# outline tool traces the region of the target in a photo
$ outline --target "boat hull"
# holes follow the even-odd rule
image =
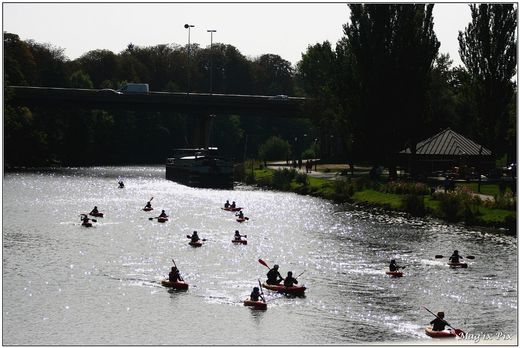
[[[263,282],[262,287],[270,290],[275,291],[282,293],[296,295],[304,295],[304,293],[306,289],[306,287],[302,286],[284,287],[286,286],[280,285],[271,285],[264,283]]]
[[[267,309],[267,305],[265,302],[261,301],[253,301],[249,299],[245,299],[247,300],[244,300],[244,306],[249,306],[253,309],[261,310],[265,310]]]
[[[171,282],[167,279],[165,279],[161,281],[161,285],[162,285],[165,287],[167,287],[180,290],[187,290],[189,287],[189,285],[183,281]]]

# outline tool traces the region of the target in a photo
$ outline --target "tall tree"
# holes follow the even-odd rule
[[[357,147],[362,149],[375,165],[385,163],[391,168],[395,166],[395,154],[406,145],[414,149],[421,133],[424,113],[426,106],[426,95],[429,88],[432,66],[440,45],[433,30],[433,5],[391,4],[364,5],[354,4],[349,5],[351,12],[351,23],[344,26],[345,36],[338,45],[348,46],[341,50],[350,56],[344,59],[351,64],[349,74],[352,79],[349,94],[349,107],[356,138]]]
[[[506,140],[510,121],[510,104],[515,94],[515,87],[512,79],[516,72],[516,52],[517,10],[515,4],[482,4],[478,5],[470,5],[472,20],[463,32],[459,32],[459,52],[462,60],[470,75],[475,97],[476,108],[477,134],[480,141],[498,154],[511,153]]]

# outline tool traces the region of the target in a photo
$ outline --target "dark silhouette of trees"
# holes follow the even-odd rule
[[[511,79],[515,76],[517,63],[516,59],[517,49],[516,37],[517,29],[517,10],[515,4],[481,4],[477,5],[470,5],[472,21],[463,32],[459,32],[459,52],[462,60],[469,74],[475,106],[476,128],[477,139],[498,154],[507,153],[512,160],[515,145],[507,135],[510,131],[511,117],[511,107],[515,94],[515,85]]]

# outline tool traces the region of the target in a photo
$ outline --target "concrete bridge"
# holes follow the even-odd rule
[[[309,108],[304,106],[309,102],[306,98],[299,97],[223,94],[154,92],[122,94],[114,90],[108,89],[87,89],[17,86],[7,86],[5,95],[7,102],[15,105],[53,107],[71,107],[75,109],[109,109],[140,111],[165,111],[183,113],[197,118],[198,122],[192,142],[198,147],[207,147],[212,117],[222,115],[233,115],[271,117],[305,118],[311,116],[303,111]]]

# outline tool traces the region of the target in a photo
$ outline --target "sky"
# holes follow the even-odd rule
[[[210,45],[211,35],[207,30],[217,30],[213,35],[213,42],[233,45],[245,56],[252,58],[265,54],[276,54],[295,65],[309,46],[329,40],[334,46],[343,35],[342,25],[349,22],[349,12],[347,3],[243,3],[61,3],[7,3],[3,2],[3,31],[19,35],[22,40],[33,40],[38,43],[47,43],[64,50],[64,54],[70,59],[74,59],[91,50],[106,49],[117,54],[125,49],[129,43],[139,46],[154,46],[160,44],[171,44],[186,45],[188,41],[188,30],[184,28],[185,24],[195,25],[189,31],[191,43],[206,47]],[[441,44],[440,53],[449,53],[454,66],[461,65],[458,50],[458,30],[463,31],[471,19],[468,3],[436,3],[434,7],[434,29]]]

